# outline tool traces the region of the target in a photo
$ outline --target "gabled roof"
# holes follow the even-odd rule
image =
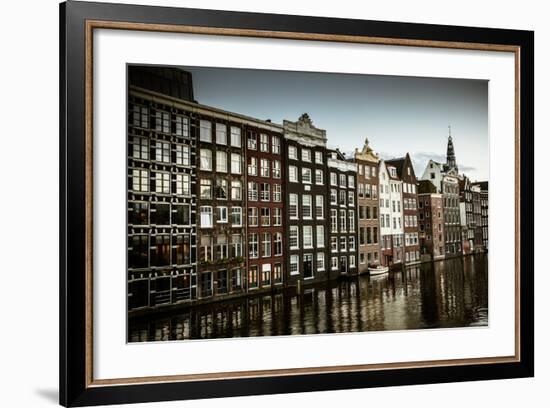
[[[387,164],[396,168],[398,174],[401,179],[403,178],[404,170],[407,163],[409,163],[410,166],[414,174],[414,168],[413,168],[409,153],[407,153],[406,156],[398,158],[391,159],[386,161]]]

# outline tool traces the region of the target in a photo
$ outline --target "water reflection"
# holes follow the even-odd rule
[[[286,335],[433,328],[488,325],[488,283],[486,255],[477,255],[432,263],[428,263],[377,277],[357,277],[308,289],[299,294],[292,290],[286,292],[245,298],[232,301],[195,307],[184,312],[173,312],[169,315],[130,319],[128,332],[129,342],[213,338]]]

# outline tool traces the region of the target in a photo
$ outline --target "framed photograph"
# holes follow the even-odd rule
[[[60,210],[60,404],[81,406],[524,377],[534,376],[534,231],[533,140],[534,32],[525,31],[81,2],[61,3]]]

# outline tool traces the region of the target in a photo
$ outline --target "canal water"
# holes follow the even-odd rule
[[[443,328],[488,325],[488,279],[487,254],[480,254],[419,265],[375,277],[362,276],[340,280],[305,289],[299,294],[292,290],[200,306],[167,314],[130,319],[128,323],[128,341],[133,342],[285,335],[435,328]]]

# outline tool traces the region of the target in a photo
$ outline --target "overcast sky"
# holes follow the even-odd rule
[[[193,74],[195,99],[200,103],[261,119],[270,119],[277,123],[282,123],[283,119],[294,120],[307,111],[315,126],[327,130],[328,146],[337,147],[349,154],[357,147],[361,149],[366,136],[371,146],[383,158],[402,157],[407,152],[411,153],[417,177],[421,177],[428,160],[445,161],[449,124],[452,132],[456,157],[460,172],[465,173],[473,180],[488,180],[488,82],[477,80],[422,78],[324,73],[192,67],[182,67]]]

